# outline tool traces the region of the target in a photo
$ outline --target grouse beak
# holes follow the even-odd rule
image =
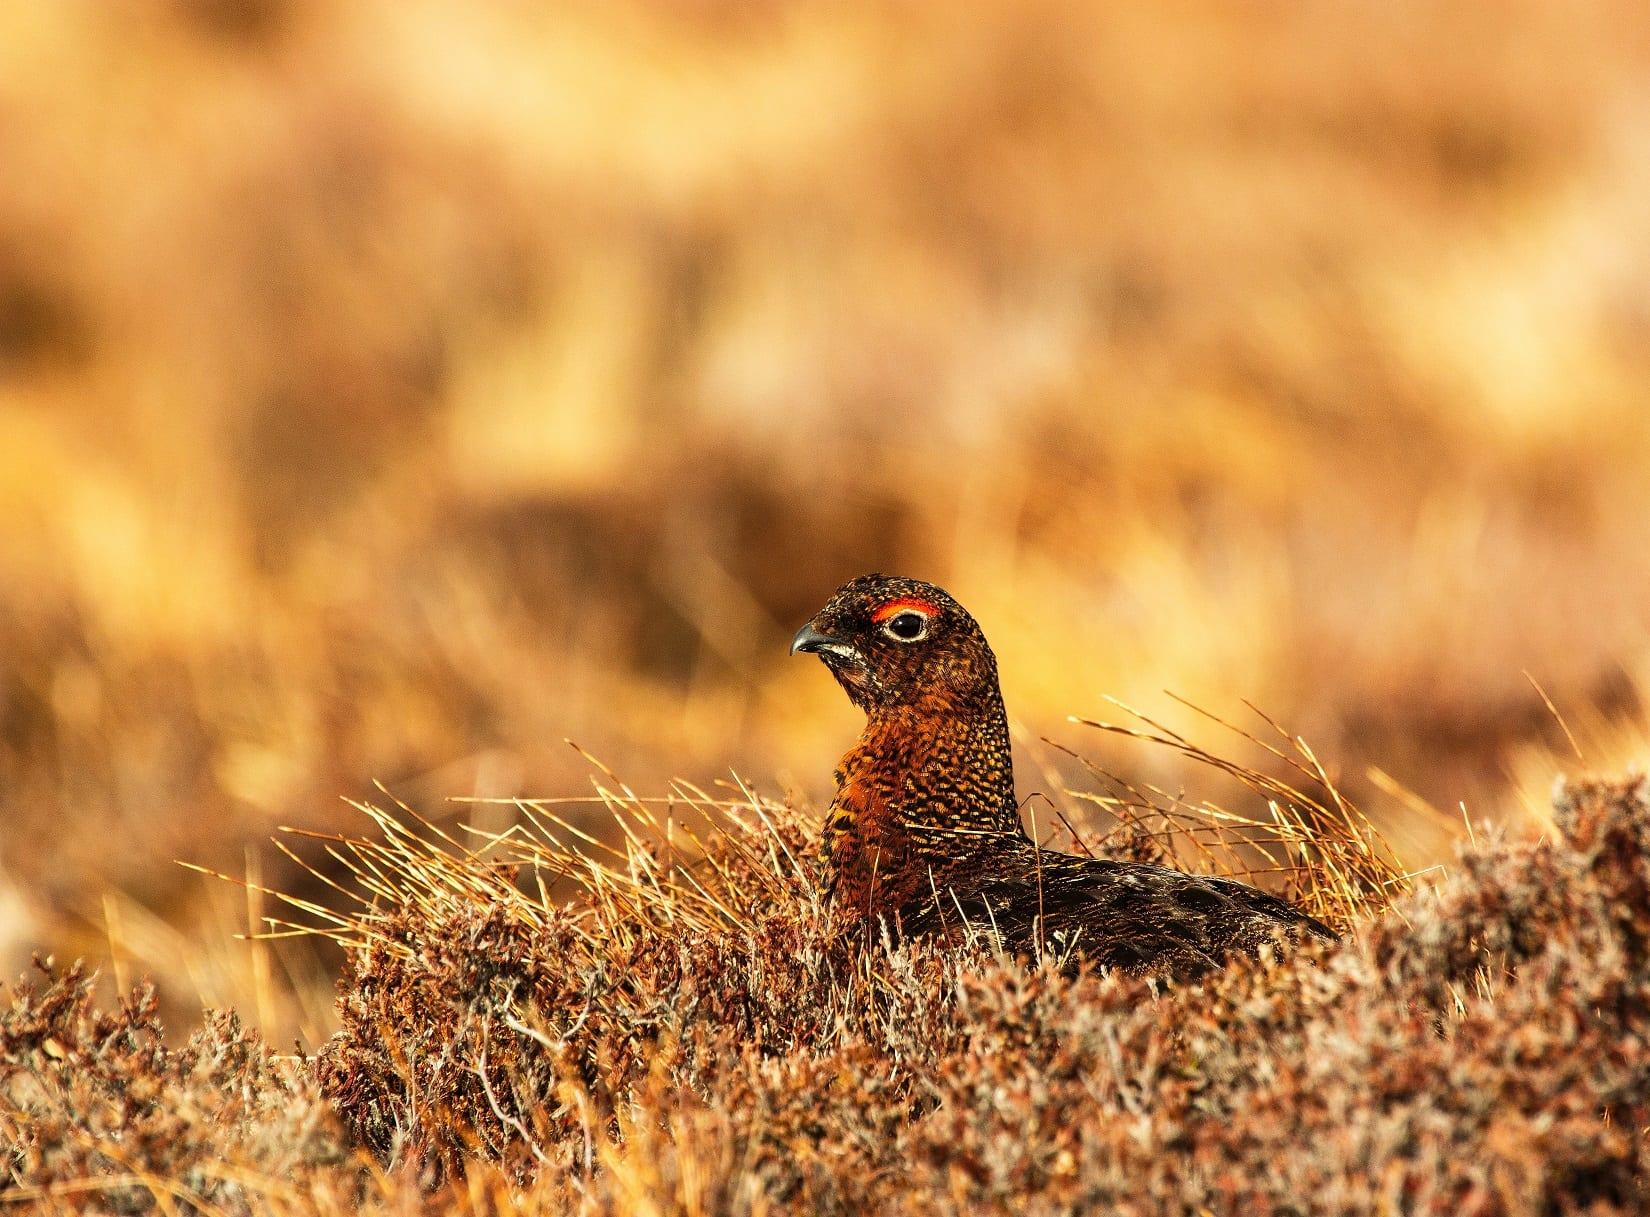
[[[816,653],[825,652],[845,657],[853,655],[852,648],[837,638],[820,632],[810,622],[802,627],[793,638],[789,654],[794,655],[800,652]]]

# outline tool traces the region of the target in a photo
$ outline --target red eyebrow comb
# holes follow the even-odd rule
[[[940,610],[933,603],[918,597],[901,597],[882,604],[872,613],[872,624],[879,624],[903,611],[910,610],[918,611],[928,616],[936,616]]]

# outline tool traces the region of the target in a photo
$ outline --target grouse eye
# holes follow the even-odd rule
[[[883,624],[884,631],[892,637],[900,641],[909,642],[918,640],[926,635],[928,620],[923,614],[913,611],[902,611]]]

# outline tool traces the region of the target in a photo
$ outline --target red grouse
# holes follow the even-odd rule
[[[790,651],[816,653],[868,719],[863,733],[836,773],[838,788],[822,834],[829,896],[836,915],[849,922],[882,919],[904,933],[954,933],[965,923],[996,933],[1011,950],[1064,945],[1107,967],[1188,976],[1215,966],[1233,951],[1252,955],[1263,943],[1333,936],[1327,927],[1285,901],[1229,878],[1190,875],[1165,867],[1072,855],[1037,847],[1022,825],[1015,796],[1009,736],[993,652],[973,618],[947,592],[921,581],[871,574],[845,584],[795,637]]]

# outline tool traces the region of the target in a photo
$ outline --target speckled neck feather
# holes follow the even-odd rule
[[[838,791],[825,825],[822,845],[832,897],[842,908],[867,916],[931,896],[930,881],[942,888],[978,854],[980,841],[1023,832],[1016,802],[1006,715],[1000,696],[994,690],[978,704],[962,707],[943,703],[900,706],[871,715],[857,745],[843,758],[837,776]]]

